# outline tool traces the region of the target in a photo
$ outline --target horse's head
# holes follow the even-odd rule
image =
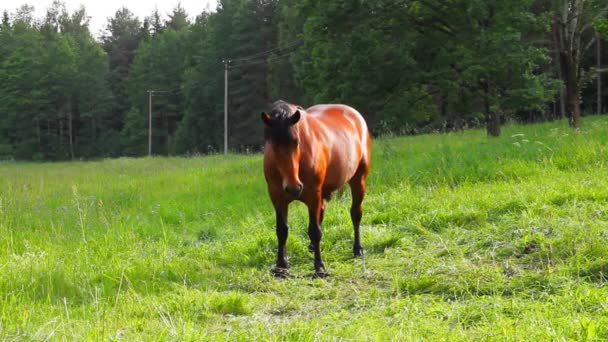
[[[300,143],[297,124],[301,118],[301,114],[299,110],[292,111],[293,107],[282,101],[279,101],[274,104],[270,113],[262,112],[261,117],[265,125],[264,136],[266,144],[271,148],[277,167],[282,178],[282,182],[283,190],[295,198],[299,197],[302,193],[303,185],[299,178]]]

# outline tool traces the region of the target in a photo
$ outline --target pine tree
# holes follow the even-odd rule
[[[169,27],[140,43],[136,53],[136,57],[132,65],[128,88],[132,107],[143,113],[148,113],[148,95],[147,90],[154,90],[152,103],[153,121],[153,153],[158,154],[168,154],[173,150],[171,146],[174,134],[185,110],[181,90],[181,85],[185,67],[186,43],[189,33],[186,26],[182,26],[179,31]],[[181,14],[183,19],[188,15],[179,7],[173,12]]]
[[[132,62],[137,48],[142,37],[140,28],[141,24],[138,18],[135,17],[131,11],[123,7],[117,11],[114,17],[109,19],[107,27],[107,34],[102,37],[103,47],[109,58],[110,76],[110,84],[112,91],[114,102],[113,111],[114,119],[111,125],[112,129],[118,131],[122,129],[126,114],[131,107],[126,87],[130,68]]]
[[[273,51],[278,45],[278,2],[270,0],[263,1],[244,1],[240,3],[233,19],[233,30],[230,40],[234,48],[230,50],[233,60],[229,74],[229,118],[230,144],[232,149],[257,148],[261,145],[262,127],[259,123],[259,118],[252,113],[258,113],[266,109],[272,101],[270,94],[270,85],[268,84],[269,60],[278,56],[266,52]]]

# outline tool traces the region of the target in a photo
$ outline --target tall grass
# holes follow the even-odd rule
[[[291,205],[288,247],[293,277],[285,280],[273,278],[269,270],[275,258],[274,217],[261,171],[261,156],[219,156],[188,158],[126,158],[89,162],[0,164],[0,340],[102,340],[113,339],[142,340],[333,340],[461,340],[484,339],[515,340],[608,340],[608,291],[604,286],[608,278],[608,120],[604,117],[586,117],[582,132],[571,131],[563,121],[530,126],[508,125],[500,138],[490,140],[481,130],[375,140],[373,148],[373,165],[364,206],[362,238],[366,252],[365,260],[351,258],[352,240],[348,193],[334,198],[326,212],[322,250],[331,275],[328,279],[312,279],[312,257],[307,250],[307,214],[302,204]]]

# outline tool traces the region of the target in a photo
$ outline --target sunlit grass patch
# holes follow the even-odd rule
[[[507,125],[501,138],[488,139],[483,131],[376,139],[361,231],[365,258],[353,258],[349,191],[337,196],[327,205],[321,249],[331,276],[324,280],[313,277],[312,256],[308,250],[306,207],[297,203],[290,207],[288,248],[291,276],[280,280],[270,274],[276,255],[274,216],[261,170],[261,156],[216,156],[189,158],[126,158],[88,162],[44,163],[3,163],[0,167],[0,317],[0,339],[7,340],[342,340],[608,340],[606,307],[608,271],[608,121],[602,116],[585,118],[582,132],[571,131],[563,121],[529,126]]]

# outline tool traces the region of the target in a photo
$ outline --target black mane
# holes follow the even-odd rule
[[[292,106],[288,103],[282,100],[278,100],[273,103],[271,107],[270,114],[272,115],[273,119],[283,120],[288,118],[292,113]]]
[[[293,124],[292,126],[289,119],[296,110],[303,110],[300,106],[296,106],[288,103],[282,100],[278,100],[271,105],[270,114],[272,119],[272,123],[270,126],[266,125],[264,129],[264,137],[265,141],[271,141],[278,144],[292,144],[297,142],[296,132],[295,132]]]

